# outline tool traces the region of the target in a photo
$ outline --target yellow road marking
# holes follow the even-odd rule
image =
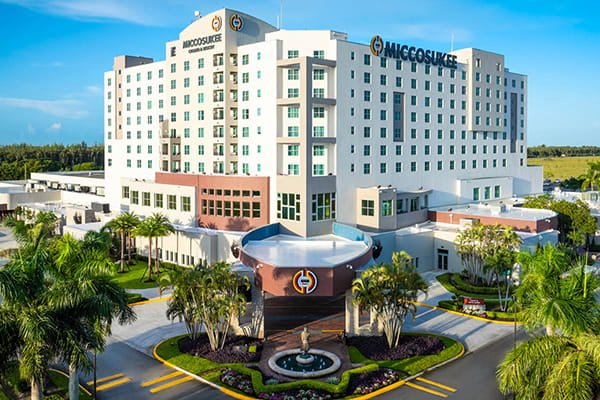
[[[125,377],[105,384],[97,387],[96,391],[101,391],[130,382],[132,379],[128,377]]]
[[[426,379],[421,377],[417,377],[416,380],[423,382],[430,385],[435,386],[441,389],[451,392],[455,392],[458,390],[457,389],[447,386],[437,382]]]
[[[421,386],[415,384],[410,382],[406,382],[406,386],[408,386],[425,392],[441,397],[445,398],[449,396],[445,394],[428,388]]]
[[[96,383],[100,383],[112,380],[118,378],[122,377],[125,375],[123,373],[120,373],[104,377],[96,380]],[[94,383],[94,381],[92,380],[87,382],[88,385],[93,385]]]
[[[166,297],[160,297],[141,301],[127,304],[130,306],[136,306],[141,305],[158,302],[163,302],[171,300],[173,298],[170,296]]]
[[[145,387],[154,385],[155,384],[175,377],[183,374],[184,373],[180,371],[176,371],[167,375],[165,375],[149,381],[147,381],[141,384],[141,387]]]
[[[191,376],[186,376],[186,377],[179,379],[151,389],[150,390],[151,393],[156,393],[167,389],[185,382],[191,381],[195,378]]]

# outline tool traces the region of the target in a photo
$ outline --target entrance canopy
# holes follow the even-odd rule
[[[279,233],[280,224],[272,224],[251,231],[242,238],[240,260],[243,264],[254,269],[257,286],[276,296],[332,296],[344,293],[349,288],[357,270],[369,262],[372,257],[372,242],[369,236],[354,228],[334,223],[332,234],[307,238]]]

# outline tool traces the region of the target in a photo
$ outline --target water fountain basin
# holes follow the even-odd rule
[[[268,360],[268,367],[278,374],[294,378],[311,378],[324,376],[336,372],[341,366],[341,361],[338,356],[330,352],[324,350],[311,348],[306,354],[299,348],[281,351],[276,353]]]

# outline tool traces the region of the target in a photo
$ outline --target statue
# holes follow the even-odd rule
[[[310,349],[309,343],[310,331],[309,333],[308,327],[304,327],[303,331],[300,334],[301,343],[301,347],[302,353],[306,354],[308,353]]]

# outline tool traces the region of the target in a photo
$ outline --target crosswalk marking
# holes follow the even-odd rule
[[[444,398],[448,397],[448,395],[444,394],[444,393],[433,390],[419,385],[417,385],[411,382],[406,382],[406,386],[407,386],[438,396]]]
[[[439,388],[453,393],[457,391],[457,389],[448,386],[437,382],[426,379],[421,377],[417,377],[416,380],[420,381],[427,384],[434,386]]]
[[[112,381],[97,387],[96,390],[99,391],[105,390],[110,388],[124,384],[130,382],[132,379],[128,377],[125,377],[120,379]]]
[[[154,388],[150,389],[151,394],[152,393],[156,393],[167,389],[180,384],[186,382],[193,380],[194,378],[190,376],[187,376],[180,379],[175,380]]]
[[[124,375],[123,373],[118,373],[113,375],[112,375],[101,378],[96,380],[96,384],[101,383],[115,379],[125,376]],[[94,381],[92,380],[87,382],[87,385],[93,385],[94,383]]]
[[[161,376],[155,379],[147,381],[141,384],[141,387],[144,387],[151,386],[158,383],[168,380],[177,376],[183,375],[183,372],[179,371],[177,371],[163,376]]]

